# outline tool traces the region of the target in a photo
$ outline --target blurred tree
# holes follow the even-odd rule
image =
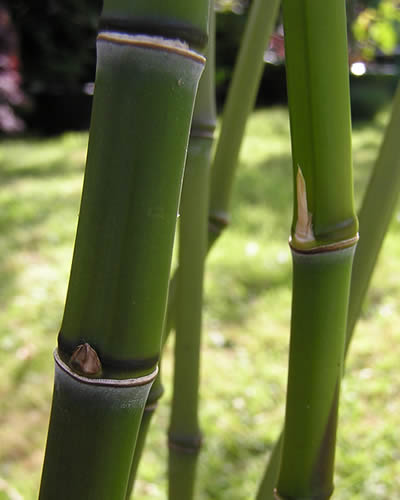
[[[75,89],[77,85],[94,80],[95,40],[97,29],[97,24],[101,6],[101,0],[43,0],[39,2],[32,2],[28,0],[15,0],[10,3],[9,8],[20,38],[20,45],[25,85],[28,92],[33,93],[51,89],[52,92]]]
[[[368,60],[373,59],[378,49],[385,54],[391,54],[397,47],[400,33],[400,0],[372,0],[365,2],[353,2],[356,13],[352,28],[355,39],[358,41],[362,56]]]

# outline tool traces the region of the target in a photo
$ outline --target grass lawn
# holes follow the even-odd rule
[[[286,383],[291,294],[291,261],[287,241],[291,220],[292,181],[287,109],[279,108],[254,112],[249,124],[234,195],[231,226],[210,253],[207,267],[202,367],[201,418],[205,441],[199,464],[197,499],[246,500],[253,499],[270,451],[282,425]],[[77,221],[87,138],[85,133],[69,133],[57,138],[2,140],[0,147],[0,500],[35,499],[37,495],[51,400],[53,369],[52,355],[63,309]],[[400,211],[394,215],[357,331],[343,385],[338,441],[335,500],[371,500],[400,498],[400,447],[399,443],[400,385],[399,355],[400,333]],[[171,342],[169,343],[163,372],[166,391],[155,417],[139,473],[135,500],[166,498],[166,434],[171,394]],[[388,114],[382,113],[372,122],[354,126],[354,151],[356,199],[358,206],[383,133]]]

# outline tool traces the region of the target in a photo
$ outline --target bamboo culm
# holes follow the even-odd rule
[[[205,60],[192,46],[198,47],[207,41],[208,2],[202,0],[186,5],[156,1],[132,3],[124,0],[105,0],[100,25],[95,90],[84,184],[72,266],[63,320],[58,340],[54,394],[40,493],[40,500],[71,499],[121,500],[125,499],[137,433],[149,390],[157,370],[174,234],[181,184],[195,95]]]
[[[200,366],[204,267],[207,245],[207,222],[209,173],[216,120],[215,85],[214,71],[215,59],[215,24],[214,11],[210,17],[210,33],[206,67],[201,79],[195,105],[180,208],[177,286],[177,304],[174,358],[174,378],[170,422],[168,433],[169,456],[168,461],[168,499],[173,500],[190,500],[194,497],[197,463],[202,441],[198,412],[199,400]]]
[[[296,500],[329,499],[332,493],[338,406],[342,371],[350,280],[353,256],[358,236],[358,225],[354,210],[351,157],[351,134],[345,6],[341,0],[324,3],[314,0],[284,0],[283,5],[288,90],[295,192],[294,210],[290,244],[293,258],[293,293],[287,398],[280,469],[275,495],[277,499]]]
[[[207,253],[230,222],[229,210],[232,187],[238,164],[240,149],[244,135],[246,122],[254,105],[261,78],[264,65],[264,52],[276,23],[281,0],[255,0],[251,5],[248,19],[246,25],[223,112],[221,128],[212,165],[210,179],[208,242]],[[168,303],[164,337],[167,338],[175,323],[176,307],[176,274],[170,280]]]

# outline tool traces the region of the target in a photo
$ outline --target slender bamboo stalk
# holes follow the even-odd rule
[[[99,33],[96,84],[84,186],[67,299],[56,354],[56,376],[52,411],[39,499],[81,499],[112,500],[125,499],[137,432],[152,381],[156,375],[181,181],[195,94],[205,59],[188,47],[188,43],[198,44],[207,37],[208,1],[202,0],[186,5],[179,2],[105,0],[102,16],[103,31]],[[189,43],[177,42],[176,38],[184,39]]]
[[[345,3],[341,0],[323,3],[316,0],[283,0],[288,88],[296,203],[294,209],[291,243],[293,262],[293,294],[287,401],[281,463],[275,498],[291,500],[329,499],[333,490],[333,474],[339,394],[342,369],[351,269],[357,235],[357,221],[354,210],[351,161],[351,134],[347,56]]]
[[[210,27],[211,36],[207,53],[208,57],[206,68],[201,80],[195,106],[180,209],[179,250],[179,265],[177,277],[177,306],[174,369],[174,381],[170,423],[168,435],[169,453],[169,487],[168,496],[170,500],[191,500],[194,495],[197,462],[202,440],[198,417],[198,408],[202,318],[202,303],[204,267],[207,245],[207,223],[209,171],[216,119],[214,68],[215,23],[213,21]]]
[[[353,334],[376,262],[391,218],[393,214],[400,191],[400,158],[397,152],[398,146],[398,131],[400,127],[400,84],[393,100],[392,110],[379,153],[364,197],[359,215],[359,223],[361,238],[355,253],[352,272],[346,338],[346,354],[348,353]],[[257,496],[257,500],[274,500],[273,490],[277,482],[279,470],[282,442],[282,432],[275,444],[266,468]]]
[[[360,230],[361,238],[357,248],[353,266],[350,297],[346,344],[346,353],[351,341],[355,325],[359,316],[380,250],[399,197],[400,189],[400,155],[398,149],[398,141],[400,126],[400,84],[399,84],[393,101],[391,115],[385,133],[363,201],[359,214]]]
[[[184,181],[184,188],[181,203],[179,238],[179,266],[177,288],[177,307],[174,366],[174,381],[170,425],[168,434],[169,454],[169,490],[168,499],[173,500],[189,500],[193,498],[197,460],[201,444],[201,434],[198,421],[198,402],[201,334],[203,274],[207,240],[208,176],[212,139],[201,135],[193,139],[188,154],[188,161]]]
[[[264,63],[264,53],[275,26],[281,0],[255,0],[251,6],[237,61],[235,65],[232,81],[224,108],[221,129],[214,160],[211,175],[209,214],[210,225],[209,236],[209,246],[210,248],[221,232],[228,224],[230,219],[229,210],[233,182],[235,175],[241,146],[248,117],[253,109],[262,74]]]
[[[207,252],[211,249],[214,243],[229,223],[230,218],[229,209],[232,187],[238,164],[238,159],[248,117],[253,109],[262,74],[264,63],[263,56],[269,40],[275,26],[281,0],[254,0],[251,6],[238,57],[236,62],[223,113],[221,129],[212,166],[210,180],[208,245]],[[175,324],[176,307],[176,275],[170,281],[165,331],[166,338]]]

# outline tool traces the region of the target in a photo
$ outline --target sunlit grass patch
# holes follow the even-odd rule
[[[212,250],[207,263],[202,365],[201,422],[206,441],[200,459],[197,499],[241,500],[253,498],[269,453],[281,427],[284,409],[291,300],[291,258],[287,243],[292,213],[292,178],[287,110],[278,108],[254,112],[247,128],[247,137],[242,149],[238,177],[234,190],[231,225]],[[49,414],[53,372],[52,354],[62,316],[77,221],[88,134],[73,133],[50,139],[30,138],[0,142],[0,498],[10,499],[10,490],[27,500],[36,499]],[[400,408],[400,378],[397,349],[400,339],[398,325],[400,317],[400,207],[394,217],[358,327],[343,386],[338,441],[336,491],[334,498],[338,500],[364,500],[397,498],[400,485],[398,434],[398,416]],[[171,358],[173,339],[172,335],[166,351],[163,373],[166,391],[155,417],[139,473],[135,499],[166,498],[166,441],[171,393]],[[380,114],[376,121],[354,128],[355,188],[359,203],[377,152],[387,114]]]

